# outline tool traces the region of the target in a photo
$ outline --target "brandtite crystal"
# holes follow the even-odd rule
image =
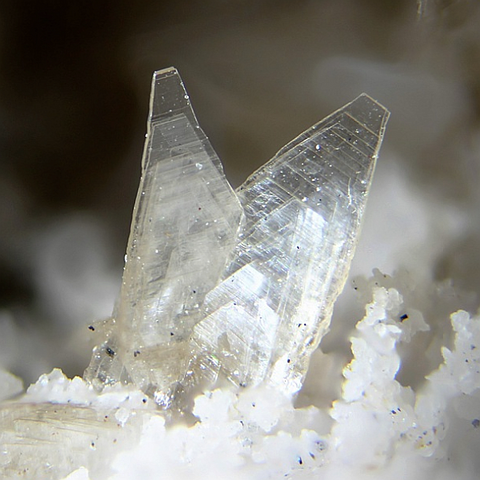
[[[364,94],[312,127],[288,144],[234,192],[226,180],[220,161],[198,124],[178,71],[171,68],[154,73],[147,137],[142,165],[143,171],[133,217],[120,298],[112,319],[103,328],[104,340],[95,350],[85,377],[100,389],[106,384],[133,383],[164,407],[169,407],[176,394],[200,383],[214,383],[220,374],[239,386],[253,386],[264,382],[291,396],[301,388],[311,354],[328,328],[335,300],[345,283],[355,248],[376,161],[389,113],[383,106]]]
[[[364,93],[352,102],[314,126],[281,149],[274,158],[252,175],[237,191],[246,219],[239,236],[232,260],[222,276],[222,282],[206,296],[203,310],[206,316],[195,326],[192,341],[197,352],[190,369],[194,375],[209,375],[213,379],[220,370],[233,382],[242,386],[255,385],[265,381],[288,394],[296,393],[301,387],[311,354],[328,328],[335,300],[345,284],[355,248],[376,161],[389,114],[387,110]],[[197,362],[202,368],[193,368]]]
[[[134,211],[119,302],[106,333],[107,339],[95,349],[86,377],[96,386],[118,382],[132,382],[147,393],[166,392],[182,377],[189,359],[188,342],[193,327],[199,320],[199,314],[206,293],[215,287],[226,265],[228,256],[235,245],[243,211],[235,194],[224,176],[222,166],[209,141],[199,126],[180,76],[173,67],[155,73],[153,78],[149,120],[142,165],[142,175]]]

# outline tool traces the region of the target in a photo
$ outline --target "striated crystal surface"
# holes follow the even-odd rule
[[[98,386],[120,381],[132,382],[147,393],[167,392],[182,375],[188,362],[188,340],[205,296],[217,283],[225,267],[228,255],[234,247],[243,210],[224,175],[221,164],[209,141],[199,126],[177,69],[169,68],[155,73],[153,78],[149,120],[142,165],[142,176],[136,201],[125,263],[121,293],[112,321],[106,330],[107,340],[96,348],[85,377]]]
[[[119,382],[133,383],[164,407],[169,407],[177,391],[184,391],[199,383],[215,382],[220,375],[241,386],[259,385],[263,381],[289,395],[299,390],[308,367],[309,358],[328,328],[335,299],[344,286],[355,247],[376,160],[389,114],[385,108],[364,94],[312,127],[281,149],[274,158],[257,171],[235,193],[229,186],[218,158],[198,124],[178,72],[171,68],[154,73],[147,138],[142,166],[142,177],[134,211],[120,298],[112,319],[103,326],[104,341],[96,348],[85,377],[98,388]]]
[[[309,357],[328,328],[334,302],[345,283],[356,243],[377,156],[389,114],[386,109],[364,93],[352,102],[314,126],[281,149],[272,160],[255,172],[237,191],[246,218],[231,260],[222,277],[222,282],[207,294],[204,307],[205,317],[195,327],[191,342],[196,355],[191,364],[191,375],[208,375],[214,379],[220,369],[234,383],[245,386],[258,384],[264,380],[290,395],[299,390],[307,370]]]
[[[14,403],[0,406],[1,443],[0,472],[3,478],[14,479],[19,478],[37,480],[56,480],[64,477],[80,466],[85,466],[94,471],[98,471],[104,474],[110,473],[110,467],[104,463],[105,455],[113,449],[121,450],[129,436],[139,434],[127,425],[124,430],[111,412],[99,412],[90,407],[47,403],[32,404],[26,403]]]

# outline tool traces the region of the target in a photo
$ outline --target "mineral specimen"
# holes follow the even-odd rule
[[[278,414],[266,415],[272,405],[292,411],[291,396],[301,388],[311,354],[328,328],[334,301],[344,285],[353,254],[377,155],[389,114],[382,106],[364,94],[293,140],[234,192],[225,178],[220,161],[198,123],[178,72],[173,67],[154,74],[147,136],[142,165],[142,176],[133,216],[120,297],[112,318],[97,328],[90,328],[102,337],[84,377],[69,380],[58,370],[42,376],[19,401],[0,404],[0,477],[57,480],[67,475],[72,478],[108,478],[112,473],[112,457],[132,448],[152,425],[163,428],[165,422],[156,405],[167,408],[198,386],[225,378],[237,386],[262,386],[247,390],[237,406],[240,417],[233,430],[242,437],[243,421],[268,431],[277,423]],[[206,397],[197,397],[193,413],[207,423]],[[250,416],[244,411],[263,390],[257,415]],[[320,440],[318,435],[308,433],[301,438],[310,451]],[[233,400],[234,392],[218,390],[212,398]],[[250,441],[246,436],[240,444]]]
[[[133,383],[165,408],[169,406],[177,391],[205,381],[214,383],[220,374],[239,386],[272,385],[289,396],[299,390],[308,367],[309,358],[328,328],[334,302],[344,285],[354,251],[376,160],[389,114],[385,108],[364,94],[312,127],[281,149],[273,159],[256,172],[234,193],[226,180],[219,160],[198,124],[178,72],[172,68],[154,73],[147,138],[142,165],[142,177],[133,217],[120,298],[112,319],[104,328],[105,339],[95,350],[85,377],[97,388],[118,382]]]

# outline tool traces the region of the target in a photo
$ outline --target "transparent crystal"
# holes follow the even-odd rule
[[[178,72],[172,68],[154,73],[148,130],[142,166],[142,177],[134,211],[120,298],[112,319],[103,326],[104,341],[96,348],[85,377],[98,388],[118,382],[133,383],[165,407],[169,407],[177,392],[184,391],[199,383],[215,382],[220,374],[240,386],[257,385],[264,381],[289,395],[299,390],[308,367],[309,358],[328,328],[335,299],[344,286],[355,247],[377,156],[389,114],[385,108],[364,94],[297,137],[278,152],[274,158],[257,171],[235,193],[229,186],[218,158],[198,124]]]
[[[168,391],[183,374],[189,359],[188,342],[193,326],[199,319],[199,313],[206,294],[216,285],[225,267],[228,257],[236,242],[242,211],[235,194],[224,176],[221,164],[209,141],[199,126],[179,74],[173,67],[154,73],[147,135],[142,163],[142,176],[136,201],[127,252],[120,298],[111,322],[106,329],[106,341],[95,349],[86,377],[98,387],[120,381],[132,382],[149,394]]]
[[[389,113],[364,93],[352,102],[303,133],[279,151],[272,160],[255,172],[236,192],[246,216],[233,257],[222,278],[222,282],[206,296],[204,310],[206,317],[195,326],[192,341],[196,357],[190,368],[194,375],[205,375],[214,378],[220,370],[235,383],[243,386],[260,384],[264,380],[288,394],[294,393],[300,389],[308,367],[309,358],[328,328],[335,300],[345,284],[356,243],[378,152]],[[195,368],[197,362],[202,368]]]

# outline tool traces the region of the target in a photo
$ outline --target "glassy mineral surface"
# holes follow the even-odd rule
[[[364,94],[314,126],[285,146],[271,160],[252,175],[237,191],[246,218],[230,263],[222,277],[222,282],[206,296],[203,310],[206,317],[195,326],[192,341],[198,352],[193,364],[199,363],[201,368],[194,373],[204,375],[209,368],[220,369],[235,383],[243,386],[260,384],[263,380],[288,394],[296,393],[301,387],[311,354],[328,328],[335,299],[344,287],[353,255],[379,148],[389,114],[386,109]]]
[[[142,176],[133,217],[120,298],[112,319],[103,328],[104,341],[96,348],[85,377],[98,388],[108,384],[132,382],[164,407],[168,407],[177,392],[203,382],[215,382],[220,375],[241,386],[253,386],[264,382],[289,395],[299,391],[308,367],[309,358],[328,328],[335,299],[344,286],[355,247],[376,160],[389,114],[385,108],[364,94],[306,131],[284,147],[235,192],[229,186],[218,158],[198,124],[178,72],[172,68],[154,73],[147,138],[142,165]]]
[[[185,371],[189,358],[188,342],[193,326],[201,319],[199,315],[206,293],[215,287],[226,265],[227,259],[237,240],[237,233],[242,216],[242,210],[235,194],[224,176],[222,166],[209,141],[199,126],[181,79],[176,69],[171,68],[154,73],[147,135],[142,164],[142,176],[136,201],[126,256],[121,294],[110,325],[106,327],[106,341],[96,348],[85,376],[98,386],[119,382],[132,382],[147,393],[160,395],[169,392]]]

